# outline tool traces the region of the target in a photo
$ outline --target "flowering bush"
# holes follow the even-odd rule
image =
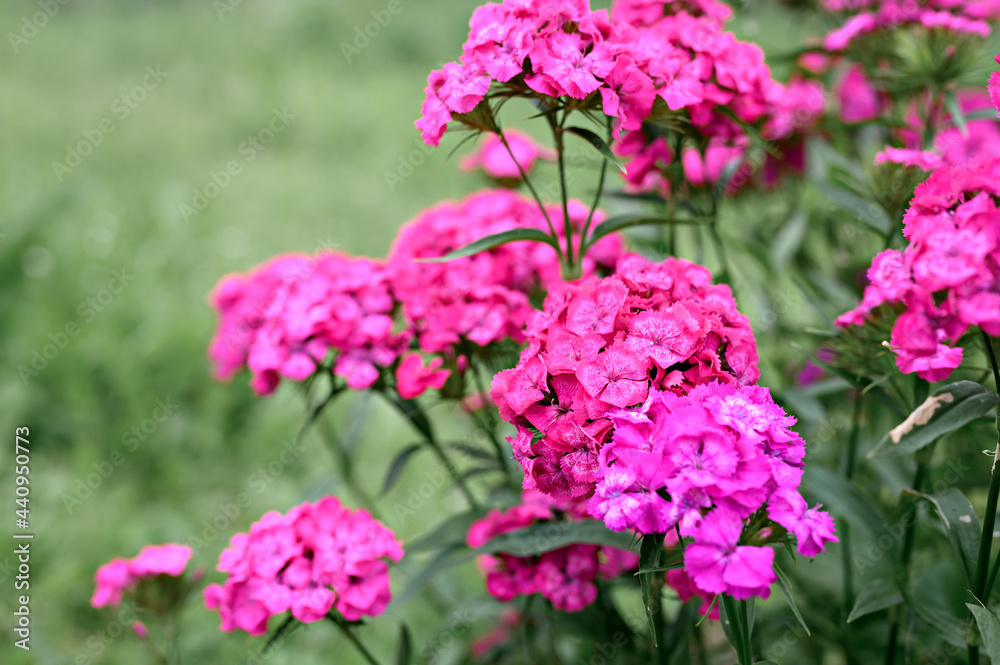
[[[485,135],[461,168],[481,168],[502,186],[432,205],[401,226],[384,261],[329,252],[281,255],[246,274],[225,277],[210,298],[220,323],[208,351],[219,379],[248,369],[255,392],[270,395],[283,382],[301,385],[310,407],[302,438],[336,398],[358,390],[380,395],[419,433],[420,443],[379,448],[364,464],[385,463],[381,494],[373,498],[355,472],[358,450],[330,435],[344,488],[366,508],[350,509],[334,496],[267,513],[220,554],[218,569],[226,578],[203,589],[204,605],[219,612],[222,631],[268,635],[265,650],[302,624],[331,621],[369,664],[380,661],[360,640],[367,623],[402,622],[395,662],[413,663],[411,633],[395,610],[443,572],[477,558],[499,627],[470,643],[468,659],[500,663],[582,661],[613,643],[625,663],[732,662],[723,634],[741,665],[778,661],[777,643],[799,661],[895,662],[903,646],[916,662],[939,662],[943,650],[965,645],[970,665],[1000,656],[1000,624],[992,595],[1000,566],[992,544],[1000,493],[1000,464],[991,465],[989,492],[973,493],[974,480],[934,462],[935,447],[980,462],[978,438],[999,403],[1000,370],[992,340],[1000,334],[1000,128],[988,100],[1000,109],[1000,77],[975,87],[965,77],[1000,2],[883,2],[826,0],[813,7],[839,26],[784,58],[787,81],[776,80],[761,48],[726,31],[727,22],[752,10],[711,0],[617,0],[609,11],[593,11],[586,0],[507,0],[475,9],[460,59],[430,73],[417,129],[430,146],[458,127]],[[192,550],[169,544],[101,567],[92,604],[103,608],[133,595],[176,635],[175,615],[193,582],[181,579]],[[420,513],[439,525],[412,544],[392,580],[406,589],[394,599],[388,570],[405,556],[400,540],[374,516],[423,449],[443,466],[392,508],[397,522]],[[515,100],[551,131],[551,148],[503,127],[502,116]],[[466,590],[459,573],[432,595],[439,606]],[[444,495],[450,516],[425,508],[430,497],[455,487],[462,496]],[[568,163],[567,136],[584,140],[588,157]],[[787,644],[791,620],[817,636]],[[848,308],[856,286],[864,289],[860,304],[831,322],[827,314]],[[758,603],[778,588],[788,607]],[[441,640],[432,640],[421,659],[434,663]],[[722,631],[704,630],[698,615],[722,622]],[[577,170],[597,176],[582,195]],[[135,633],[152,644],[145,623]]]

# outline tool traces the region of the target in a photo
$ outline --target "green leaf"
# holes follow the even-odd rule
[[[464,544],[450,545],[442,550],[415,576],[410,580],[408,585],[401,594],[392,599],[390,607],[394,609],[419,593],[426,584],[438,574],[455,566],[463,564],[472,558]]]
[[[813,179],[814,184],[828,196],[836,205],[856,219],[866,224],[884,236],[890,229],[892,223],[884,209],[876,203],[870,202],[850,191],[829,182]]]
[[[658,594],[659,586],[655,583],[653,574],[645,574],[640,576],[642,598],[650,632],[654,646],[658,646],[657,641],[658,629],[656,623],[656,617],[659,612],[658,608],[661,600]],[[640,568],[654,568],[658,566],[662,550],[664,535],[660,534],[644,535],[640,548]]]
[[[981,526],[977,514],[966,496],[956,488],[951,488],[943,492],[932,495],[906,490],[905,493],[914,495],[929,501],[934,507],[943,524],[966,580],[967,588],[973,588],[976,577],[976,568],[981,537]]]
[[[858,530],[862,541],[880,536],[888,521],[880,510],[865,497],[855,486],[833,471],[814,465],[808,465],[804,472],[802,485],[805,490],[825,506],[827,510],[835,516],[843,518],[854,528]]]
[[[906,602],[916,615],[944,640],[953,646],[961,648],[966,648],[965,635],[965,622],[947,613],[909,597]]]
[[[487,236],[450,252],[442,257],[428,258],[418,258],[414,261],[428,263],[437,263],[450,261],[459,258],[467,257],[504,244],[520,241],[531,241],[544,243],[554,248],[558,248],[555,240],[541,230],[533,228],[519,228]]]
[[[949,90],[945,95],[945,106],[951,116],[952,121],[959,130],[963,137],[968,137],[968,128],[965,116],[953,90]]]
[[[398,479],[412,455],[423,448],[423,444],[412,444],[398,453],[392,462],[386,475],[380,494],[380,496],[384,496],[392,487]]]
[[[595,544],[627,549],[630,541],[630,534],[610,531],[601,521],[588,519],[579,521],[552,521],[538,522],[518,530],[500,534],[481,547],[475,550],[474,554],[501,552],[523,557],[536,555],[575,543]]]
[[[909,454],[927,446],[941,436],[956,430],[968,423],[987,414],[1000,403],[1000,396],[977,383],[970,381],[959,381],[938,388],[899,425],[888,433],[869,454],[869,457]]]
[[[594,227],[584,246],[590,247],[601,238],[611,233],[630,227],[642,225],[662,225],[666,224],[689,225],[697,225],[707,222],[707,219],[684,219],[659,217],[643,215],[628,214],[609,218],[595,227]]]
[[[492,453],[481,448],[460,442],[450,444],[450,447],[462,453],[472,459],[492,463],[495,467],[497,463],[496,456]]]
[[[1000,619],[995,609],[989,609],[980,605],[966,603],[975,618],[982,638],[982,647],[993,663],[1000,663]]]
[[[853,607],[847,619],[848,624],[869,614],[895,606],[903,602],[904,598],[902,594],[891,581],[883,578],[877,578],[871,581],[867,581],[860,591]]]
[[[803,617],[791,592],[789,581],[786,573],[776,564],[774,567],[778,581],[779,589],[789,605],[793,613],[806,632],[806,634],[811,636],[811,632]]]
[[[406,544],[406,551],[411,554],[426,551],[433,551],[457,545],[464,546],[467,533],[473,522],[483,518],[488,512],[486,508],[474,509],[452,517],[446,520],[428,534],[411,543]]]
[[[396,656],[396,665],[409,665],[411,659],[412,647],[412,640],[408,627],[403,623],[400,630],[400,636]]]
[[[402,398],[396,390],[387,390],[382,393],[411,423],[429,442],[434,440],[433,430],[431,424],[423,410],[416,400],[407,400]]]
[[[616,166],[622,173],[626,173],[626,168],[624,164],[612,151],[605,141],[593,131],[580,127],[568,127],[565,131],[579,136],[588,142],[596,149],[600,152],[603,157]]]
[[[635,575],[650,573],[663,572],[684,567],[683,561],[679,561],[674,563],[646,569],[640,569],[636,571]]]

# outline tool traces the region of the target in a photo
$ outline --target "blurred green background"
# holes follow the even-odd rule
[[[461,196],[484,184],[477,176],[459,172],[447,153],[459,141],[450,136],[401,182],[386,182],[421,145],[415,128],[427,72],[458,55],[476,0],[402,0],[402,10],[365,43],[356,32],[389,2],[221,0],[44,3],[12,0],[0,6],[0,246],[2,354],[6,369],[0,381],[0,431],[31,427],[32,652],[14,650],[8,629],[0,645],[3,663],[137,663],[149,658],[131,634],[104,643],[97,635],[117,632],[115,613],[89,608],[94,569],[115,556],[133,557],[145,543],[186,542],[204,533],[241,491],[250,493],[253,502],[206,540],[193,561],[215,581],[214,566],[231,533],[244,530],[262,514],[331,492],[358,502],[337,480],[335,458],[316,431],[310,434],[299,457],[276,473],[266,471],[304,420],[305,404],[288,385],[268,400],[254,397],[243,374],[229,384],[212,380],[205,352],[215,321],[205,298],[221,275],[249,268],[280,252],[331,249],[383,257],[398,226],[434,201]],[[793,285],[748,279],[737,284],[737,297],[762,337],[764,382],[781,390],[801,358],[771,334],[784,326],[800,330],[818,318]],[[408,425],[380,404],[352,396],[333,407],[326,426],[357,442],[356,468],[368,488],[377,489],[393,454],[414,439]],[[416,650],[437,649],[459,609],[472,617],[471,633],[486,632],[496,611],[466,599],[486,595],[471,564],[458,575],[440,576],[423,595],[397,609],[416,634]],[[413,517],[395,518],[393,510],[435,465],[422,457],[406,469],[402,482],[378,503],[388,524],[405,540],[412,540],[458,508],[456,493],[436,493]],[[188,663],[246,663],[249,637],[218,633],[218,618],[195,607],[186,616],[183,641]],[[790,50],[815,28],[780,10],[758,8],[729,27],[780,51]],[[355,662],[331,626],[318,625],[296,635],[268,661],[275,663]],[[805,221],[788,224],[787,209],[760,228],[746,222],[768,219],[770,208],[750,205],[724,233],[754,233],[770,241],[784,228],[786,264],[803,241]],[[365,632],[365,641],[383,658],[392,653],[397,625],[387,617]],[[0,614],[13,611],[12,547],[0,548]],[[827,424],[807,394],[789,408],[815,429]],[[268,127],[277,110],[289,119],[265,146],[248,148],[247,140]],[[0,462],[0,506],[14,503],[9,453]],[[831,312],[852,304],[853,292],[830,288]],[[115,271],[132,278],[119,294],[107,290]],[[197,214],[183,212],[200,194],[215,192]],[[405,562],[393,579],[397,593],[414,568]],[[152,420],[160,402],[176,406],[162,423]],[[460,434],[471,425],[458,413],[449,425]],[[6,543],[14,517],[8,513],[0,532]],[[584,173],[577,192],[585,195],[592,180]],[[239,175],[218,176],[234,160]],[[872,254],[860,247],[858,264]],[[75,323],[78,335],[63,335]]]

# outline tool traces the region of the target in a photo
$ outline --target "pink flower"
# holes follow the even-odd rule
[[[428,389],[441,390],[452,371],[439,369],[443,363],[443,358],[433,358],[425,367],[423,357],[417,353],[411,353],[404,356],[396,370],[397,389],[402,399],[413,399],[420,396]]]
[[[388,568],[384,558],[399,562],[403,555],[402,547],[391,532],[363,510],[351,511],[333,497],[327,497],[316,503],[297,506],[284,515],[274,512],[268,513],[245,534],[236,534],[220,557],[219,570],[229,574],[223,585],[211,584],[203,591],[207,609],[219,609],[222,631],[243,630],[255,635],[266,634],[269,617],[289,611],[299,621],[306,623],[322,620],[334,608],[348,621],[358,621],[364,616],[376,616],[384,611],[390,599]]]
[[[903,149],[890,146],[886,146],[883,151],[877,153],[874,160],[875,164],[894,163],[919,168],[926,171],[931,171],[943,165],[943,161],[936,153],[929,151]]]
[[[824,551],[826,543],[839,541],[834,535],[835,529],[833,520],[828,513],[819,510],[819,506],[808,509],[805,501],[797,491],[788,489],[778,493],[768,504],[768,516],[794,534],[798,543],[797,551],[801,556],[813,557]]]
[[[550,601],[558,609],[569,612],[577,612],[593,602],[597,595],[596,578],[611,579],[638,566],[638,556],[634,553],[606,546],[575,544],[548,551],[536,556],[519,557],[512,554],[486,555],[479,556],[479,564],[486,577],[486,588],[490,594],[504,602],[512,600],[518,595],[539,594]],[[538,491],[526,490],[522,496],[522,502],[504,511],[493,510],[483,519],[473,523],[466,537],[469,547],[480,547],[498,535],[520,529],[539,522],[549,522],[558,529],[559,520],[576,521],[586,517],[585,502],[578,499],[557,501]]]
[[[859,123],[877,118],[882,112],[885,105],[878,92],[872,86],[860,65],[855,65],[847,73],[841,81],[836,90],[841,110],[841,119],[847,123]]]
[[[124,593],[142,578],[154,578],[160,575],[178,577],[182,575],[192,555],[192,550],[188,546],[173,544],[144,547],[134,559],[116,558],[99,568],[95,576],[95,591],[91,600],[91,605],[96,608],[118,605],[122,600]]]
[[[707,515],[702,521],[696,532],[695,542],[685,547],[685,568],[699,589],[711,594],[725,593],[737,599],[745,599],[756,596],[766,599],[770,594],[770,585],[777,579],[773,569],[774,551],[769,547],[738,546],[742,523],[737,515],[723,508],[718,508]]]
[[[582,365],[576,372],[577,377],[588,394],[614,406],[623,407],[645,401],[648,388],[648,378],[644,365],[637,356],[629,351],[623,346],[613,346],[603,352],[598,354],[593,362]]]
[[[466,171],[481,168],[490,177],[496,179],[521,179],[521,169],[526,174],[530,174],[538,159],[553,160],[555,156],[553,151],[537,143],[530,137],[515,130],[504,130],[504,136],[510,148],[509,152],[497,134],[487,134],[477,150],[463,158],[459,166]]]

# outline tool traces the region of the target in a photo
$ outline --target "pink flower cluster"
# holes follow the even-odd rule
[[[240,629],[254,635],[266,634],[269,617],[290,611],[293,617],[304,623],[320,621],[334,608],[348,621],[359,621],[364,615],[375,616],[383,612],[391,599],[387,558],[397,562],[403,557],[403,550],[393,533],[363,510],[351,511],[330,495],[313,504],[306,503],[294,508],[285,515],[269,511],[246,533],[236,534],[220,557],[218,569],[229,576],[223,585],[211,584],[203,591],[206,608],[219,610],[222,631]]]
[[[684,394],[697,385],[715,380],[740,385],[752,384],[758,377],[756,344],[749,321],[738,312],[728,286],[712,284],[707,269],[673,257],[657,265],[635,254],[620,259],[614,276],[551,285],[543,310],[534,314],[527,328],[529,343],[515,368],[502,371],[493,378],[492,394],[503,418],[517,426],[517,437],[511,440],[515,458],[523,466],[525,489],[536,488],[559,501],[591,494],[600,475],[600,458],[613,424],[608,415],[611,410],[642,404],[653,388]]]
[[[823,87],[816,81],[796,79],[786,85],[773,80],[758,45],[740,41],[724,29],[723,19],[707,16],[692,16],[685,12],[662,15],[656,22],[648,23],[648,12],[621,12],[634,21],[637,34],[633,57],[642,69],[650,72],[655,80],[673,80],[672,85],[659,89],[670,110],[686,109],[691,125],[708,143],[702,147],[686,146],[679,156],[662,131],[652,131],[648,128],[630,132],[614,146],[615,152],[628,159],[625,179],[631,189],[639,191],[658,191],[666,197],[681,183],[670,183],[668,166],[677,159],[681,160],[685,183],[697,187],[714,184],[729,167],[742,161],[751,142],[740,122],[760,125],[763,136],[772,141],[787,140],[798,131],[812,125],[823,112],[825,103]],[[678,73],[670,76],[671,63],[682,63]],[[730,192],[745,184],[749,178],[744,176]]]
[[[526,174],[530,174],[536,162],[540,159],[551,161],[556,158],[554,151],[538,144],[529,136],[515,130],[505,130],[504,136],[510,148],[510,152],[497,134],[486,134],[477,150],[463,158],[459,165],[463,170],[473,170],[480,168],[491,178],[502,181],[516,181],[521,179],[521,169]]]
[[[697,386],[684,396],[654,389],[639,408],[612,410],[608,415],[613,424],[613,439],[601,450],[599,479],[588,505],[589,512],[615,531],[628,529],[647,534],[667,533],[677,528],[682,536],[693,539],[685,548],[685,570],[699,590],[709,594],[727,593],[737,598],[766,597],[773,580],[773,549],[740,544],[744,521],[765,507],[770,518],[796,536],[799,554],[812,557],[824,550],[825,543],[835,541],[832,518],[815,508],[808,508],[797,490],[801,481],[805,444],[789,427],[796,421],[773,402],[766,387],[738,386],[714,382]]]
[[[600,545],[573,544],[534,556],[521,557],[506,553],[479,556],[479,563],[486,576],[486,586],[489,593],[501,601],[508,602],[518,595],[541,594],[558,609],[570,612],[580,611],[595,600],[597,593],[596,578],[610,579],[638,566],[638,555],[624,550]],[[478,548],[500,534],[517,530],[542,521],[586,519],[586,502],[582,500],[555,501],[537,491],[527,489],[522,496],[522,503],[503,511],[493,510],[484,518],[472,524],[467,535],[467,545]]]
[[[253,375],[251,385],[260,394],[271,394],[283,377],[298,381],[308,378],[331,351],[337,352],[332,372],[345,378],[348,386],[354,389],[369,388],[379,377],[379,367],[390,367],[408,344],[408,334],[394,331],[393,313],[395,305],[384,266],[379,261],[351,257],[335,252],[323,252],[316,255],[282,255],[245,275],[232,275],[222,280],[210,298],[219,315],[219,324],[209,352],[220,378],[229,378],[245,364]]]
[[[527,294],[561,280],[558,256],[552,247],[540,243],[518,242],[505,244],[472,256],[439,263],[420,262],[415,259],[439,257],[489,235],[520,228],[548,229],[537,203],[510,190],[496,189],[478,192],[458,202],[442,202],[424,211],[400,230],[387,261],[387,270],[407,324],[411,327],[423,350],[432,353],[448,352],[465,339],[481,347],[508,338],[523,341],[523,326],[532,310]],[[589,250],[582,267],[585,274],[612,267],[624,250],[620,236],[605,236]],[[575,199],[569,203],[571,226],[580,229],[590,209]],[[547,212],[561,239],[564,226],[561,206],[547,205]],[[592,223],[597,224],[605,218],[599,210]]]
[[[116,558],[99,568],[95,576],[95,591],[91,600],[91,605],[96,608],[111,606],[116,606],[121,603],[124,593],[142,579],[164,575],[178,577],[182,575],[192,555],[191,548],[183,545],[173,544],[155,545],[145,546],[134,559]]]
[[[910,243],[902,250],[887,249],[876,256],[868,273],[869,285],[859,306],[836,319],[839,326],[862,325],[871,310],[886,303],[901,303],[905,308],[893,327],[891,342],[899,369],[905,373],[914,373],[928,381],[941,381],[962,363],[962,348],[951,346],[972,326],[977,325],[990,335],[1000,335],[1000,216],[995,197],[1000,195],[1000,158],[980,158],[960,166],[939,168],[918,188],[904,217],[904,235]]]
[[[476,9],[470,21],[470,32],[460,60],[430,74],[421,118],[415,123],[427,144],[438,145],[449,121],[457,114],[468,114],[484,99],[494,81],[505,84],[513,93],[543,97],[569,97],[581,100],[598,91],[605,114],[619,119],[626,129],[636,129],[651,110],[655,95],[654,85],[648,74],[640,71],[630,53],[631,32],[626,24],[612,24],[605,11],[590,11],[589,0],[506,0],[501,4],[486,4]]]
[[[965,131],[956,126],[951,114],[945,114],[935,124],[940,127],[933,139],[932,149],[925,150],[921,148],[920,121],[914,112],[909,119],[909,127],[899,133],[906,147],[900,148],[889,146],[875,156],[876,164],[890,162],[931,171],[942,166],[957,166],[978,158],[1000,156],[1000,124],[996,119],[984,118],[967,120]],[[991,108],[991,101],[987,94],[979,90],[962,92],[957,97],[962,113],[968,115]]]
[[[928,29],[937,29],[986,37],[990,34],[989,21],[1000,17],[1000,0],[824,0],[823,6],[827,11],[851,13],[843,25],[827,34],[822,45],[829,51],[842,51],[848,48],[854,39],[865,34],[906,25],[921,25]]]

